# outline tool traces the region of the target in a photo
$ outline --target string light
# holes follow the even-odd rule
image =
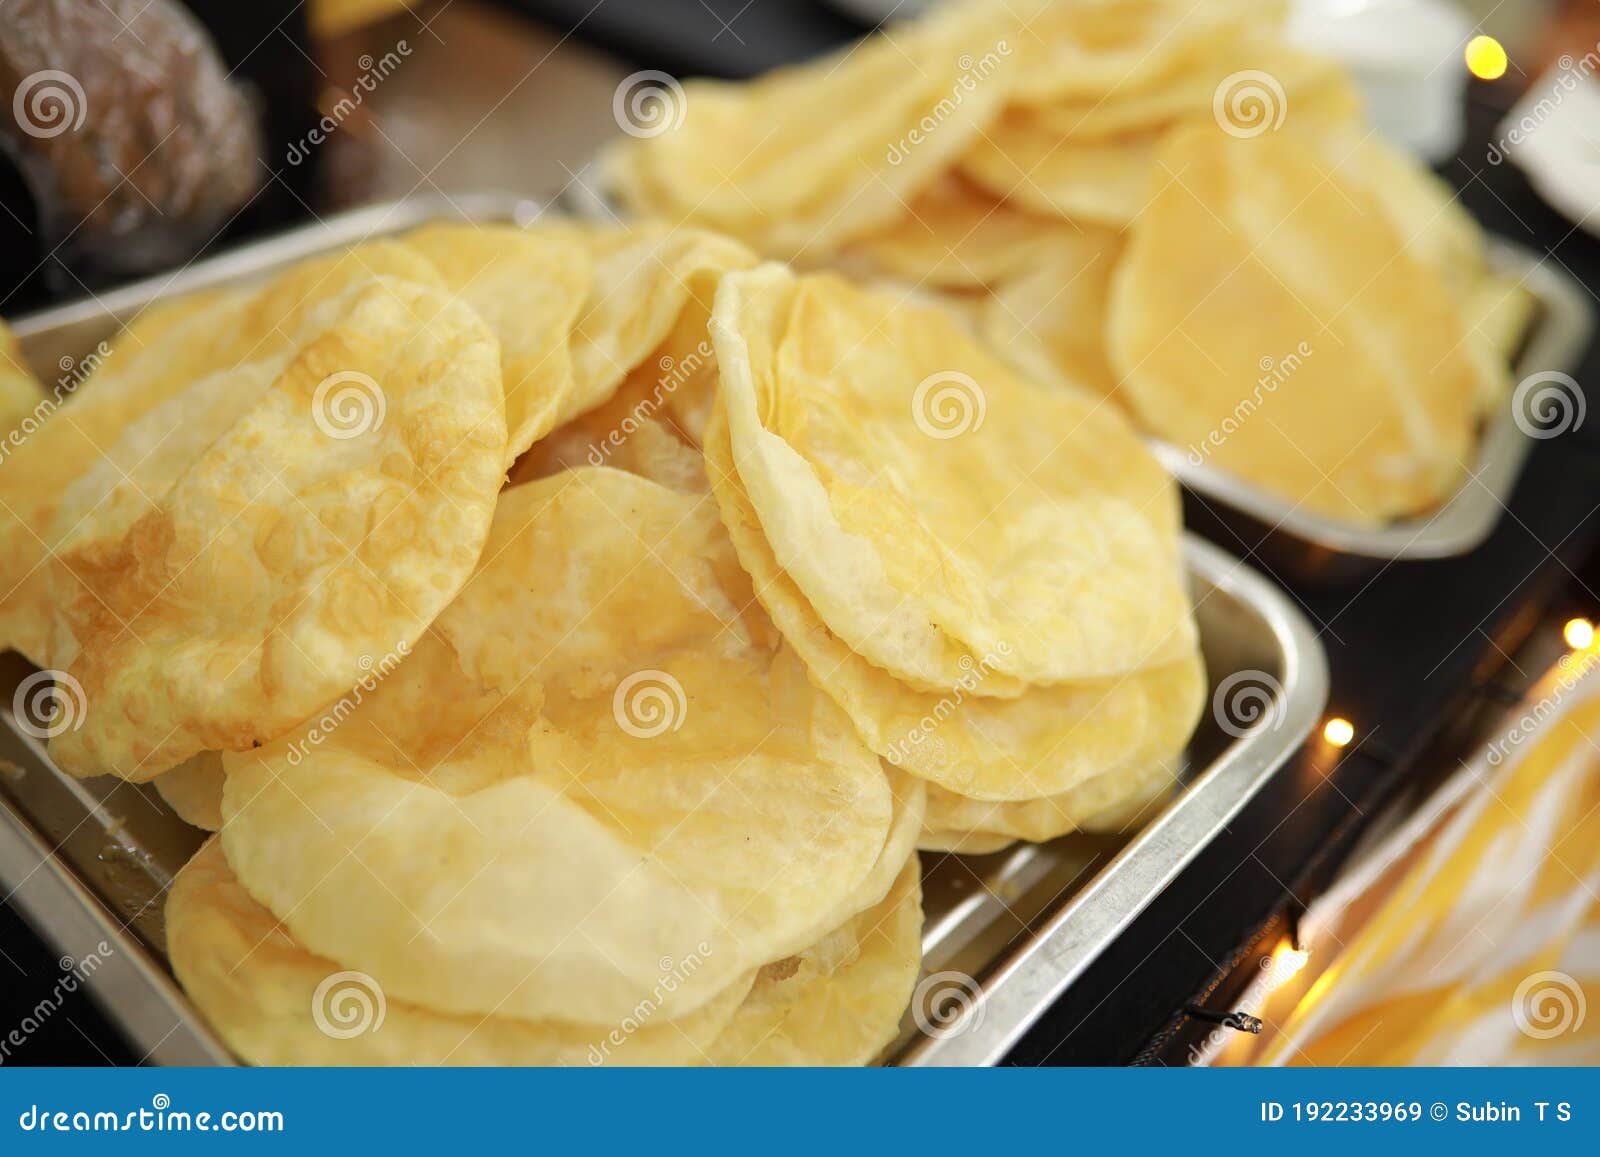
[[[1573,618],[1566,623],[1563,630],[1563,636],[1567,645],[1574,650],[1587,650],[1595,644],[1595,626],[1586,618]]]
[[[1332,746],[1342,748],[1349,744],[1354,736],[1354,727],[1350,721],[1340,717],[1335,717],[1328,720],[1323,730],[1324,739]]]
[[[1268,989],[1276,990],[1289,982],[1306,967],[1310,955],[1309,951],[1294,948],[1292,944],[1286,942],[1278,948],[1271,958],[1268,979]]]
[[[1508,65],[1508,56],[1503,46],[1491,36],[1479,35],[1469,41],[1465,49],[1465,61],[1470,72],[1477,78],[1488,81],[1497,80],[1506,73]]]

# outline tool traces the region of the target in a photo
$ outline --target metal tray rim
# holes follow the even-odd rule
[[[0,793],[0,884],[5,887],[7,901],[24,909],[33,928],[66,960],[84,958],[86,945],[108,944],[112,948],[93,973],[82,978],[85,987],[101,1010],[144,1055],[140,1061],[171,1065],[234,1065],[231,1054],[188,999],[169,970],[156,961],[84,882],[50,850],[29,821]],[[33,769],[57,776],[62,774],[40,755]]]
[[[432,219],[450,217],[465,220],[500,218],[527,224],[547,210],[540,201],[512,192],[488,191],[468,194],[431,193],[339,211],[308,224],[245,242],[215,254],[202,256],[173,272],[151,276],[92,296],[20,315],[7,324],[21,342],[48,331],[105,318],[108,314],[121,319],[160,298],[194,292],[259,274],[273,263],[303,259],[328,249],[333,244],[353,245],[369,239],[382,238]]]
[[[1185,555],[1191,572],[1235,595],[1258,613],[1269,628],[1283,659],[1281,708],[1272,727],[1250,729],[1229,747],[1080,890],[1047,920],[1046,925],[987,978],[959,1020],[942,1026],[938,1036],[925,1036],[907,1046],[895,1060],[903,1066],[984,1066],[997,1064],[1026,1031],[1116,937],[1212,839],[1304,742],[1320,717],[1328,699],[1329,673],[1325,653],[1311,624],[1284,593],[1248,565],[1192,534],[1185,534]]]

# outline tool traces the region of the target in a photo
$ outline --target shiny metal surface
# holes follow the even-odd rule
[[[1189,745],[1180,789],[1129,839],[1066,837],[1041,846],[1021,845],[993,856],[944,859],[924,853],[927,920],[924,939],[925,973],[956,973],[959,993],[948,1018],[915,1001],[891,1060],[902,1065],[993,1065],[1293,754],[1320,719],[1329,692],[1326,658],[1311,626],[1283,593],[1252,570],[1214,546],[1189,536],[1186,551],[1213,704]],[[1238,735],[1222,726],[1215,704],[1231,676],[1244,672],[1271,696],[1255,726]]]

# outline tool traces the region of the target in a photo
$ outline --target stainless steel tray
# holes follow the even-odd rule
[[[1294,504],[1214,467],[1194,464],[1186,450],[1165,442],[1152,442],[1152,449],[1170,471],[1201,501],[1189,504],[1191,518],[1214,519],[1276,569],[1281,568],[1301,581],[1332,584],[1363,577],[1391,561],[1436,559],[1466,554],[1482,543],[1494,529],[1511,496],[1534,440],[1519,423],[1515,399],[1507,399],[1482,430],[1470,476],[1452,498],[1435,511],[1373,528],[1297,509]],[[1595,310],[1591,297],[1575,280],[1531,250],[1499,239],[1490,240],[1490,261],[1496,272],[1519,279],[1537,299],[1536,314],[1513,365],[1513,376],[1521,381],[1540,373],[1571,371],[1578,366],[1595,329]]]
[[[926,853],[924,967],[930,977],[943,977],[949,1000],[940,1008],[937,986],[924,981],[891,1059],[899,1065],[988,1065],[997,1063],[1025,1032],[1119,934],[1203,848],[1300,746],[1324,712],[1328,689],[1327,659],[1311,626],[1278,588],[1220,549],[1189,535],[1185,548],[1209,682],[1209,709],[1186,750],[1180,790],[1131,838],[1067,836],[1045,845],[1021,845],[993,856],[945,858]],[[1261,695],[1255,727],[1239,727],[1243,712],[1228,697]]]
[[[959,977],[965,1009],[955,1018],[916,1003],[889,1060],[908,1065],[993,1063],[1235,813],[1300,744],[1318,720],[1327,698],[1326,659],[1311,627],[1278,589],[1219,549],[1190,536],[1185,548],[1214,709],[1206,714],[1185,755],[1181,787],[1133,838],[1072,837],[986,856],[925,855],[926,965],[932,979]],[[0,883],[60,952],[77,960],[94,953],[101,962],[86,985],[140,1053],[156,1063],[232,1063],[229,1055],[174,984],[166,966],[161,906],[171,878],[204,837],[175,817],[152,789],[109,779],[77,781],[55,770],[37,742],[18,729],[11,713],[15,692],[32,669],[14,654],[0,659]],[[198,263],[175,276],[158,278],[14,322],[27,359],[40,369],[85,353],[150,301],[205,287],[256,279],[291,261],[444,216],[521,220],[536,215],[539,207],[515,197],[428,198],[359,210]],[[1245,729],[1223,700],[1240,689],[1261,695],[1255,726]]]

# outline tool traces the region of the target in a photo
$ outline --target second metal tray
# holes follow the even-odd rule
[[[1329,586],[1365,577],[1390,561],[1437,559],[1470,553],[1490,535],[1507,505],[1534,441],[1525,426],[1537,430],[1536,414],[1518,413],[1519,398],[1508,398],[1484,425],[1470,473],[1457,492],[1436,510],[1377,526],[1362,525],[1298,509],[1295,504],[1215,467],[1194,463],[1182,447],[1152,441],[1152,450],[1198,501],[1185,503],[1189,520],[1211,530],[1222,529],[1221,542],[1236,540],[1300,581]],[[1583,287],[1531,250],[1493,238],[1488,251],[1495,272],[1518,279],[1536,298],[1536,314],[1511,369],[1521,382],[1542,374],[1563,374],[1577,367],[1594,332],[1595,310]]]

